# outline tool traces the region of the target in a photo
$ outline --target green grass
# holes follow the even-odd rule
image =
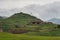
[[[0,40],[60,40],[60,37],[58,36],[29,36],[25,34],[16,34],[4,33],[0,33]]]

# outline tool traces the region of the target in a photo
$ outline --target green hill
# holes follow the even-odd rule
[[[7,19],[5,20],[10,24],[15,24],[24,25],[28,24],[28,23],[36,20],[37,21],[41,21],[42,23],[42,20],[36,18],[36,17],[29,15],[25,13],[21,13],[23,12],[19,13],[13,15]]]
[[[13,29],[17,27],[21,28],[19,27],[26,27],[23,29],[33,29],[39,26],[37,24],[33,24],[33,22],[37,22],[37,21],[42,23],[43,21],[35,17],[25,13],[21,12],[19,13],[17,13],[13,15],[12,16],[5,19],[4,20],[2,23],[3,23],[2,26],[3,30],[6,31],[11,28]],[[30,28],[25,28],[28,27]]]
[[[50,22],[45,22],[40,19],[37,18],[28,14],[21,12],[19,13],[17,13],[13,15],[12,16],[5,19],[1,21],[0,25],[0,29],[3,29],[4,32],[16,33],[17,34],[24,33],[28,35],[43,35],[48,36],[46,35],[53,36],[51,35],[57,36],[55,35],[60,35],[60,33],[59,29],[57,25]],[[56,33],[55,34],[55,32],[56,32]]]

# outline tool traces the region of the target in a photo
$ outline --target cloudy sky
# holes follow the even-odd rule
[[[57,1],[60,1],[60,0],[0,0],[0,8],[18,8],[16,7],[21,8],[28,5],[33,4],[37,4],[44,5],[50,3]]]
[[[40,6],[43,6],[51,3],[54,3],[54,2],[60,2],[60,0],[0,0],[0,9],[24,8],[25,6],[31,5],[31,4],[39,4]],[[53,13],[52,11],[47,13],[46,15],[44,15],[45,12],[44,11],[42,15],[44,15],[44,17],[46,17],[46,19],[49,19],[47,17],[52,18],[50,17],[51,15],[52,17],[56,15],[56,17],[59,17],[60,18],[60,11],[55,14],[55,13],[52,15],[51,12]],[[5,13],[5,10],[0,10],[0,16],[8,16],[14,13],[13,12],[8,13],[9,11],[7,13]],[[57,7],[56,9],[57,9],[57,11],[60,9]],[[56,8],[53,6],[53,8]],[[46,17],[46,15],[49,15]],[[50,10],[49,7],[48,8]],[[58,13],[58,15],[56,15]],[[47,14],[50,13],[50,14]],[[38,14],[38,15],[41,16]],[[42,17],[43,18],[43,16]],[[60,7],[60,6],[59,6]],[[58,9],[57,8],[58,8]],[[44,20],[45,20],[45,19]]]

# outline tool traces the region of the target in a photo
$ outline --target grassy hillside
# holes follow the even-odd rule
[[[31,36],[23,34],[16,34],[4,33],[0,33],[0,40],[60,40],[60,37],[58,36]]]
[[[25,33],[27,35],[33,35],[46,36],[60,36],[60,27],[59,29],[57,25],[50,22],[43,22],[42,20],[28,14],[21,12],[19,13],[17,13],[13,15],[12,16],[5,19],[0,22],[0,29],[3,29],[4,32],[19,33]],[[55,34],[55,32],[56,32],[56,33]]]
[[[23,12],[19,13],[13,15],[7,19],[6,18],[6,22],[10,25],[8,26],[12,25],[11,26],[17,25],[22,26],[25,26],[23,25],[28,26],[26,25],[33,21],[38,20],[36,21],[41,21],[42,23],[42,20],[36,18],[36,17],[29,15],[25,13],[21,13]]]

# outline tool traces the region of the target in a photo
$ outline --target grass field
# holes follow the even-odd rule
[[[0,40],[60,40],[60,37],[59,36],[55,37],[57,36],[29,36],[25,34],[16,34],[4,33],[0,33]]]

